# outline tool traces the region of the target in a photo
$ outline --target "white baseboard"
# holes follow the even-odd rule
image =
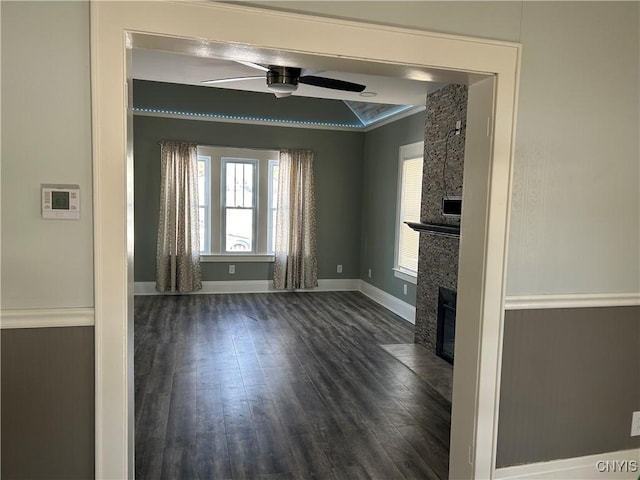
[[[413,324],[415,324],[415,307],[380,289],[363,280],[360,280],[360,292],[404,319]]]
[[[58,308],[56,309],[38,309],[2,310],[0,313],[0,329],[39,328],[92,326],[95,324],[94,308]]]
[[[196,292],[192,292],[192,294],[217,294],[240,293],[273,293],[284,291],[273,289],[273,281],[269,280],[245,280],[243,281],[203,281],[203,288]],[[318,282],[318,287],[314,289],[303,289],[295,291],[348,291],[359,290],[360,279],[320,279]],[[172,295],[172,293],[162,293],[155,290],[155,282],[135,282],[134,287],[134,295]]]
[[[359,291],[373,300],[411,323],[415,325],[415,307],[372,285],[359,279],[319,279],[317,288],[297,291]],[[203,289],[193,294],[218,294],[241,293],[275,293],[283,291],[273,289],[273,282],[269,280],[247,280],[245,281],[203,281]],[[134,282],[134,295],[166,295],[171,293],[161,293],[155,290],[155,282]]]
[[[608,307],[623,306],[635,306],[640,305],[640,293],[624,293],[620,294],[561,294],[507,296],[505,300],[505,310],[540,309],[567,308]]]
[[[628,450],[546,462],[496,469],[493,478],[497,480],[526,479],[569,480],[637,479],[640,473],[640,449]]]

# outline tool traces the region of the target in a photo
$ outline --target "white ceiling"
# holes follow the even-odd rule
[[[193,56],[171,52],[135,48],[133,52],[133,78],[137,79],[173,83],[206,86],[200,83],[204,80],[265,75],[261,71],[230,60],[200,56]],[[294,95],[308,97],[399,105],[408,105],[425,106],[427,94],[443,85],[432,82],[369,74],[327,70],[311,70],[303,69],[303,75],[307,74],[333,78],[367,85],[365,92],[374,92],[378,95],[371,97],[364,97],[357,93],[339,91],[300,84]],[[266,80],[256,79],[215,84],[207,87],[270,93],[266,85]]]

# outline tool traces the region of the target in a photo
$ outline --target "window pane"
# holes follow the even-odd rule
[[[270,212],[270,252],[268,253],[273,253],[273,252],[275,248],[276,228],[276,208],[272,208]]]
[[[402,221],[419,222],[420,218],[422,178],[422,171],[423,163],[422,158],[418,158],[403,161],[403,176],[402,183],[403,187],[402,198]]]
[[[276,227],[275,223],[276,219],[276,210],[278,194],[278,178],[279,166],[277,161],[272,160],[269,164],[269,177],[268,179],[270,186],[269,190],[270,196],[268,200],[268,230],[267,234],[268,236],[267,241],[268,243],[267,248],[268,253],[273,253],[275,246]]]
[[[207,203],[205,197],[206,199],[206,165],[204,161],[197,161],[198,171],[198,187],[199,205],[204,205]]]
[[[225,181],[226,188],[226,202],[225,202],[227,206],[236,206],[235,198],[236,178],[236,170],[235,166],[238,164],[230,163],[225,164],[226,168],[226,183]]]
[[[245,207],[253,207],[253,187],[254,183],[253,178],[253,172],[254,168],[253,164],[244,164],[243,177],[243,182],[242,189],[244,194],[243,205]]]
[[[226,228],[225,251],[231,252],[253,251],[253,240],[252,236],[253,226],[253,209],[226,208]]]
[[[413,230],[409,226],[402,224],[399,239],[399,253],[398,266],[417,272],[418,265],[419,233]]]
[[[254,173],[255,167],[253,163],[231,162],[226,162],[225,165],[226,172],[225,177],[226,182],[225,203],[227,207],[241,207],[250,208],[254,206],[254,193],[253,189],[254,183]]]
[[[199,231],[200,251],[202,252],[206,251],[206,207],[199,207]]]
[[[278,194],[278,184],[279,166],[278,164],[274,164],[271,169],[271,173],[272,193],[273,205],[275,206],[277,202]]]
[[[404,222],[420,222],[420,217],[423,161],[422,157],[404,160],[402,170],[402,184],[400,218],[400,231],[398,237],[398,266],[413,271],[417,271],[418,266],[419,234],[408,227]]]

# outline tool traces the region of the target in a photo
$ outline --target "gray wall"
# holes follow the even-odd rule
[[[2,68],[1,182],[2,200],[1,230],[2,234],[1,296],[3,309],[93,307],[93,244],[89,34],[89,2],[1,2],[0,6],[2,18],[1,48]],[[81,195],[81,219],[77,221],[41,220],[40,183],[79,184]]]
[[[415,286],[393,276],[394,252],[388,245],[394,246],[399,146],[424,140],[425,113],[421,112],[368,132],[351,132],[264,126],[152,117],[134,115],[135,229],[135,281],[151,281],[155,280],[155,257],[159,191],[159,141],[167,139],[191,141],[203,144],[275,149],[285,147],[313,148],[317,156],[315,167],[318,227],[319,278],[360,278],[415,306]],[[187,111],[212,111],[212,106],[228,113],[244,112],[243,107],[255,101],[263,102],[261,115],[275,117],[283,114],[276,108],[280,103],[270,103],[271,95],[225,92],[218,89],[136,81],[134,85],[134,106]],[[227,262],[202,264],[204,280],[259,280],[272,278],[272,263],[236,263],[236,274],[230,276]],[[287,106],[286,115],[304,120],[305,104]],[[325,114],[336,118],[335,106],[326,103],[321,106]],[[336,274],[336,264],[343,264],[343,274]],[[402,293],[405,282],[408,286],[408,295]],[[371,280],[367,275],[369,267],[373,270]]]
[[[640,437],[630,437],[631,413],[640,409],[640,307],[604,307],[600,308],[529,310],[506,311],[497,453],[497,467],[575,457],[640,447]]]
[[[200,144],[269,149],[288,148],[310,148],[316,153],[314,171],[315,176],[319,278],[358,278],[360,274],[360,229],[362,186],[362,171],[364,140],[362,132],[352,132],[268,126],[135,116],[134,121],[135,229],[135,281],[155,281],[155,258],[158,215],[160,175],[160,148],[158,142],[167,139],[188,141]],[[252,280],[272,278],[272,266],[268,264],[230,262],[236,264],[236,275],[228,274],[227,263],[203,263],[203,280]],[[336,274],[337,264],[343,264],[343,274]],[[180,96],[181,86],[174,86],[174,95]],[[138,95],[134,90],[134,102]]]
[[[65,2],[2,2],[0,6],[2,79],[1,172],[2,211],[1,292],[2,310],[84,308],[93,306],[93,244],[89,27],[89,3],[81,1]],[[93,327],[1,330],[1,477],[8,479],[92,478],[94,469],[94,378]],[[79,184],[81,192],[81,219],[77,221],[42,220],[40,216],[40,183]]]
[[[94,478],[94,340],[93,327],[64,327],[3,330],[1,341],[1,422],[1,475],[3,479],[83,479]]]
[[[416,290],[415,285],[395,277],[393,273],[396,215],[399,147],[424,140],[425,112],[420,112],[395,122],[365,133],[365,154],[363,169],[363,185],[360,278],[380,289],[393,295],[410,304],[415,305]],[[408,285],[407,296],[403,292],[404,283]],[[368,278],[368,269],[372,269],[372,277]]]

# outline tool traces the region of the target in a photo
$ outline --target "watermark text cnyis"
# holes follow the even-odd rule
[[[601,473],[637,473],[639,470],[639,462],[636,460],[598,460],[595,465],[596,470]]]

